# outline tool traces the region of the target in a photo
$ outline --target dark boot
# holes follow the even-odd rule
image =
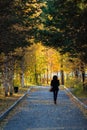
[[[54,103],[55,104],[57,104],[55,100]]]

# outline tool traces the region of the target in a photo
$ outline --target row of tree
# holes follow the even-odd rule
[[[37,18],[40,14],[41,12],[40,7],[42,6],[39,1],[38,3],[36,0],[4,0],[0,0],[0,38],[0,67],[1,83],[5,88],[5,95],[8,95],[8,91],[9,92],[11,96],[13,92],[13,80],[14,80],[16,76],[18,80],[19,74],[20,72],[21,85],[24,86],[24,80],[23,82],[24,76],[24,67],[23,62],[24,58],[24,50],[26,50],[22,47],[30,46],[33,42],[34,40],[35,26],[36,26],[38,21]],[[15,73],[15,77],[14,75]],[[36,22],[36,25],[35,24]]]
[[[31,75],[36,82],[40,81],[41,79],[41,75],[43,76],[44,73],[48,76],[48,72],[49,70],[53,71],[61,69],[62,80],[62,84],[64,84],[64,73],[63,71],[67,69],[67,64],[73,69],[76,75],[77,78],[79,74],[80,71],[82,75],[82,80],[84,84],[85,80],[85,72],[87,61],[87,50],[86,52],[87,46],[86,40],[87,30],[87,25],[86,23],[87,19],[86,14],[87,16],[87,4],[86,0],[55,0],[51,1],[43,0],[31,0],[0,0],[0,30],[1,28],[0,35],[0,70],[2,78],[3,85],[5,88],[5,94],[6,96],[9,90],[11,95],[13,92],[13,80],[16,79],[20,79],[21,81],[21,86],[24,86],[24,74],[26,69],[26,73],[27,73],[29,69],[29,73],[25,75]],[[49,52],[50,49],[42,47],[41,52],[36,53],[38,52],[35,51],[38,50],[38,43],[40,43],[46,46],[56,48],[57,52],[61,54],[61,58],[52,57],[50,54],[54,52]],[[52,64],[55,64],[55,69],[49,69],[50,65],[52,68]],[[26,68],[25,65],[27,62],[29,63],[28,64]],[[28,53],[28,61],[26,59],[27,55]],[[74,68],[71,64],[75,64]],[[45,54],[48,58],[44,57]],[[35,46],[31,44],[36,44],[36,46]],[[46,53],[43,55],[43,51],[44,52]],[[39,68],[38,70],[39,66],[41,66],[40,69]],[[28,47],[31,46],[31,49]],[[47,60],[47,59],[51,59],[52,60]],[[49,61],[49,65],[48,63],[47,61]],[[68,70],[70,72],[71,69]],[[58,64],[60,63],[61,65]],[[32,65],[32,70],[31,68]],[[48,82],[48,77],[47,81]],[[10,90],[9,88],[10,85]]]
[[[46,2],[46,6],[42,8],[42,13],[40,17],[41,21],[41,25],[43,25],[41,29],[38,29],[38,32],[36,38],[40,40],[47,46],[51,46],[58,49],[62,55],[66,53],[68,53],[69,58],[70,57],[69,61],[70,61],[74,63],[77,61],[73,61],[78,59],[79,61],[78,65],[76,69],[76,75],[78,76],[80,70],[82,73],[83,86],[84,86],[85,78],[85,73],[87,62],[87,24],[87,16],[86,18],[87,12],[87,1],[85,0],[54,0],[52,1],[48,1]],[[63,71],[62,74],[63,76]]]
[[[79,79],[83,82],[82,72],[80,64],[82,62],[77,58],[70,59],[68,53],[62,55],[56,50],[55,49],[43,46],[41,43],[37,43],[39,44],[33,44],[32,46],[21,49],[23,48],[20,48],[16,49],[15,54],[11,56],[11,54],[6,57],[5,55],[1,55],[2,61],[2,63],[0,67],[0,85],[2,85],[5,89],[5,94],[7,97],[8,93],[11,95],[12,95],[14,91],[14,87],[20,87],[28,86],[31,84],[36,84],[40,85],[42,84],[46,85],[50,85],[50,82],[54,74],[57,74],[61,82],[61,84],[64,84],[65,80],[70,79],[68,78],[73,77]],[[71,61],[72,59],[72,63]]]
[[[87,63],[87,50],[86,52],[87,46],[87,16],[86,18],[87,12],[87,4],[86,0],[54,0],[52,1],[47,1],[46,7],[42,8],[43,12],[40,17],[43,25],[43,29],[39,29],[37,34],[38,34],[40,39],[39,40],[43,40],[43,43],[46,45],[52,46],[56,48],[56,47],[60,47],[61,49],[60,51],[63,53],[69,52],[70,56],[74,57],[78,57],[82,62]],[[41,38],[42,36],[42,39]]]

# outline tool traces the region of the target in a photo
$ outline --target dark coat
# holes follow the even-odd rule
[[[53,91],[58,91],[59,90],[59,86],[60,84],[59,80],[52,80],[51,83],[52,88],[53,86]]]

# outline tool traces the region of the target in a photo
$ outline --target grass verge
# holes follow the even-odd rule
[[[83,85],[81,81],[77,79],[71,79],[67,80],[67,81],[65,85],[68,89],[69,87],[69,89],[73,95],[74,95],[81,101],[86,105],[87,105],[87,91],[84,91],[83,89]]]
[[[26,93],[29,88],[30,87],[26,87],[22,88],[20,86],[18,93],[15,93],[11,96],[9,96],[5,97],[4,95],[4,91],[1,87],[0,90],[0,115],[6,111],[10,106],[14,104],[15,100],[16,101],[22,96]]]

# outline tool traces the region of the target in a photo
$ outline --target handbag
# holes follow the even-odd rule
[[[52,92],[53,92],[53,87],[51,87],[49,91]]]

